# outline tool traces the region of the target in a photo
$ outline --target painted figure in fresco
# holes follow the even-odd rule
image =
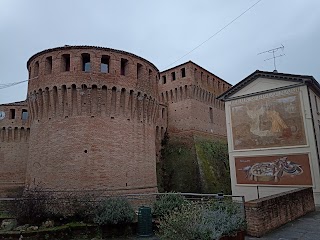
[[[272,124],[271,127],[270,131],[275,134],[282,133],[282,131],[288,127],[284,121],[280,116],[280,115],[277,111],[273,110],[268,110],[266,113],[268,117],[271,121]]]
[[[287,125],[278,112],[274,110],[265,110],[264,106],[259,108],[260,109],[255,109],[251,110],[247,107],[246,106],[247,111],[247,115],[251,118],[250,128],[250,132],[260,137],[273,136],[279,136],[283,134],[284,133],[288,132],[289,129]],[[261,130],[261,119],[263,119],[266,121],[270,121],[271,125],[270,129]]]
[[[250,127],[250,132],[254,134],[255,135],[262,137],[267,136],[271,133],[270,132],[269,130],[261,130],[260,125],[260,117],[264,115],[264,111],[265,112],[263,107],[258,108],[260,109],[255,109],[251,110],[247,107],[246,106],[247,111],[247,115],[251,118]]]
[[[293,162],[289,161],[287,157],[281,157],[281,158],[274,160],[276,161],[266,162],[256,163],[250,166],[245,166],[242,170],[246,172],[246,178],[247,178],[253,181],[267,182],[270,181],[279,182],[282,176],[286,175],[290,175],[292,176],[296,175],[300,175],[304,172],[301,166]]]

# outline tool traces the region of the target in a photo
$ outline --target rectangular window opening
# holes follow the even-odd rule
[[[127,73],[127,66],[128,60],[126,59],[121,58],[121,65],[120,74],[122,75],[126,75]]]
[[[182,68],[181,71],[181,76],[182,78],[186,77],[186,73],[185,68]]]
[[[51,74],[52,72],[52,58],[51,56],[46,58],[45,67],[45,73],[47,74]]]
[[[86,72],[90,72],[91,67],[90,58],[90,54],[85,53],[81,55],[82,57],[82,71]]]
[[[62,57],[61,70],[64,71],[70,71],[70,54],[63,54]]]
[[[22,113],[21,118],[23,120],[27,120],[28,118],[28,111],[26,109],[22,109]]]
[[[137,79],[140,79],[142,75],[142,65],[138,63],[137,64]]]
[[[162,83],[165,84],[166,84],[166,76],[162,76]]]
[[[171,73],[172,79],[172,81],[176,80],[176,77],[175,72],[173,72]]]
[[[110,60],[109,56],[103,55],[101,58],[100,72],[101,71],[103,73],[109,73],[109,58]]]
[[[209,109],[210,119],[210,123],[213,123],[213,110],[211,106]]]
[[[34,69],[34,77],[38,77],[39,73],[39,63],[38,60],[35,64]]]
[[[149,80],[151,80],[152,74],[152,70],[149,69]]]
[[[15,109],[10,109],[9,119],[15,119]]]
[[[31,70],[32,70],[30,65],[29,70],[29,80],[31,77]]]
[[[314,97],[315,101],[315,105],[317,113],[319,114],[319,108],[317,98],[317,96]]]

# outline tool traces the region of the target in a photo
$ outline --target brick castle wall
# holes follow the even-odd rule
[[[28,187],[33,187],[39,183],[45,188],[60,190],[89,189],[131,189],[135,188],[156,190],[155,124],[159,109],[157,92],[158,70],[154,65],[141,58],[125,52],[115,50],[90,47],[64,47],[66,48],[48,50],[33,56],[28,62],[28,67],[31,79],[29,83],[28,92],[29,105],[31,114],[31,129],[29,155],[26,183]],[[101,72],[100,66],[103,55],[108,57],[108,72]],[[83,54],[90,57],[90,70],[83,68]],[[68,71],[60,68],[65,66],[64,56],[70,56]],[[50,71],[45,67],[50,58]]]
[[[215,98],[232,86],[218,77],[197,65],[192,62],[188,62],[186,63],[160,73],[159,96],[160,100],[168,105],[168,131],[172,134],[182,134],[180,133],[190,134],[190,131],[199,134],[210,134],[213,136],[226,137],[225,113],[224,108],[224,103]]]
[[[22,111],[27,111],[27,102],[17,102],[19,103],[6,104],[0,105],[0,111],[5,113],[5,117],[0,122],[0,193],[0,197],[14,197],[21,193],[24,186],[26,170],[26,166],[28,158],[28,141],[30,133],[29,122],[27,119],[22,119]]]
[[[224,138],[226,134],[224,104],[215,98],[230,87],[228,83],[192,62],[188,62],[160,73],[152,63],[136,55],[122,51],[107,48],[83,46],[66,46],[58,48],[49,49],[36,54],[29,59],[27,66],[29,72],[28,97],[25,102],[0,105],[8,116],[0,122],[0,162],[3,166],[0,170],[0,196],[5,196],[13,183],[30,188],[39,185],[44,188],[59,190],[82,190],[86,189],[126,193],[133,192],[157,192],[156,161],[160,161],[161,149],[161,142],[166,132],[170,135],[181,134],[193,139],[194,133],[211,137]],[[29,111],[29,117],[27,121],[20,118],[22,109]],[[16,117],[14,121],[8,117],[12,108],[16,108]]]

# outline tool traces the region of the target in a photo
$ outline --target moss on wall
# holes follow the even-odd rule
[[[231,194],[231,186],[229,165],[228,148],[227,143],[221,140],[203,139],[199,139],[195,138],[195,146],[196,152],[202,184],[202,193],[217,193],[222,191],[226,194]]]
[[[162,142],[161,159],[157,166],[158,184],[158,188],[160,192],[167,192],[171,191],[182,192],[197,192],[201,191],[200,181],[199,174],[199,170],[194,145],[191,140],[172,138],[171,137],[169,141],[167,135]]]
[[[182,138],[173,137],[169,139],[167,135],[162,142],[161,159],[157,165],[158,185],[159,192],[173,191],[180,192],[217,193],[222,191],[226,194],[231,194],[231,189],[230,176],[228,158],[228,150],[227,145],[224,141],[218,140],[208,139],[191,136]]]

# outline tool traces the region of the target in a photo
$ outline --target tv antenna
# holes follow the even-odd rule
[[[283,52],[284,48],[283,44],[281,44],[281,47],[279,47],[272,49],[262,52],[258,53],[257,55],[268,53],[272,53],[273,57],[263,60],[265,61],[272,60],[273,58],[274,66],[275,71],[277,71],[276,66],[276,58],[280,57],[285,56],[285,54],[281,54],[276,56],[275,54],[278,50],[282,50]]]

